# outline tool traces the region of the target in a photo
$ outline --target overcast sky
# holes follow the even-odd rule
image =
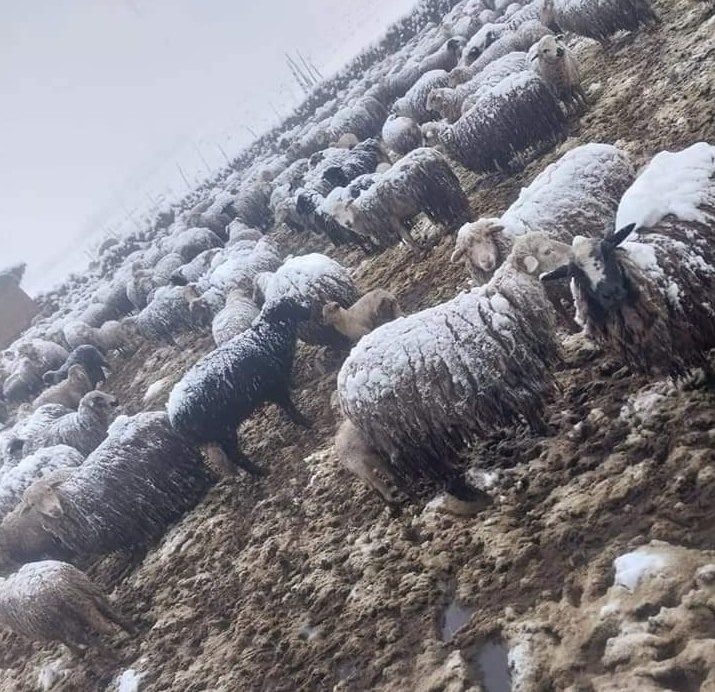
[[[246,125],[257,131],[273,124],[276,110],[285,116],[300,96],[285,63],[284,52],[308,54],[324,75],[330,74],[412,7],[416,0],[362,0],[352,3],[329,0],[91,0],[26,0],[4,4],[0,36],[0,219],[0,268],[24,259],[29,265],[24,285],[30,291],[47,287],[91,239],[101,235],[108,224],[116,227],[129,210],[168,189],[180,194],[187,189],[179,176],[177,163],[193,181],[203,168],[198,149],[212,168],[225,162],[217,143],[233,155],[247,139]]]

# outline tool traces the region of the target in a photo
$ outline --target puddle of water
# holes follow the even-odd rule
[[[511,692],[512,687],[508,661],[508,649],[502,640],[488,640],[476,650],[476,662],[483,685],[486,692]]]
[[[443,641],[447,641],[464,625],[468,622],[474,612],[474,608],[460,605],[456,600],[453,600],[444,611],[441,636]]]

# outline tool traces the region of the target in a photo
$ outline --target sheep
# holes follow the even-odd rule
[[[188,228],[170,239],[169,246],[170,251],[180,255],[184,263],[190,262],[204,251],[216,248],[221,248],[224,242],[212,231],[207,228]]]
[[[228,240],[225,247],[228,247],[239,242],[248,240],[257,241],[263,238],[263,234],[260,230],[251,228],[239,221],[236,220],[231,222],[227,228],[228,232]]]
[[[20,403],[27,400],[42,389],[41,369],[36,362],[27,357],[21,357],[14,362],[8,377],[3,384],[2,391],[4,399],[11,403]]]
[[[387,115],[387,111],[382,103],[374,97],[366,95],[338,111],[330,121],[329,130],[330,136],[333,141],[337,141],[343,134],[350,133],[356,136],[360,141],[378,134]]]
[[[343,466],[378,494],[381,500],[390,507],[396,507],[397,503],[395,493],[379,474],[399,488],[402,484],[399,477],[395,475],[390,466],[383,458],[370,444],[368,439],[351,421],[346,419],[342,422],[335,435],[334,444],[337,457]]]
[[[288,259],[269,279],[260,281],[263,285],[264,306],[288,298],[308,304],[311,310],[311,319],[301,321],[297,329],[298,337],[305,343],[341,348],[349,343],[346,338],[331,326],[323,323],[321,319],[323,306],[328,302],[335,301],[344,307],[350,307],[359,297],[359,290],[345,268],[337,262],[319,253],[312,253]]]
[[[52,421],[43,430],[39,430],[33,435],[22,438],[24,454],[28,454],[36,451],[41,448],[59,444],[64,444],[73,447],[86,456],[96,448],[106,436],[107,429],[111,408],[117,406],[117,399],[113,396],[103,392],[94,390],[84,395],[79,404],[77,411],[68,413]]]
[[[78,364],[82,366],[88,375],[91,384],[91,388],[95,388],[99,384],[103,383],[106,379],[104,368],[109,369],[110,367],[102,353],[94,346],[86,344],[77,347],[70,353],[66,360],[58,370],[50,371],[46,372],[43,376],[43,382],[47,385],[55,385],[67,378],[69,369],[73,365]]]
[[[228,294],[224,308],[217,312],[212,321],[211,326],[212,335],[216,346],[220,346],[228,340],[246,330],[257,316],[260,311],[251,298],[246,296],[243,289],[235,289]]]
[[[165,412],[145,412],[131,417],[121,416],[110,428],[106,438],[69,477],[59,484],[53,481],[35,483],[25,494],[23,502],[30,517],[38,517],[43,529],[57,540],[73,561],[92,559],[119,550],[134,554],[140,549],[162,537],[169,525],[198,503],[215,479],[205,466],[199,450],[172,428]]]
[[[444,70],[448,72],[456,66],[459,60],[464,42],[460,37],[452,37],[441,46],[439,50],[422,59],[419,64],[419,69],[422,74],[434,70]]]
[[[393,106],[393,111],[396,115],[408,117],[420,124],[436,118],[439,114],[428,109],[426,105],[427,97],[433,89],[448,86],[448,73],[443,70],[433,70],[423,74],[407,92],[404,96],[396,101]]]
[[[114,350],[123,352],[131,348],[133,344],[131,325],[135,322],[131,317],[121,322],[114,320],[107,321],[98,328],[93,327],[81,321],[68,322],[63,328],[63,333],[70,348],[75,349],[83,345],[92,345],[105,355]]]
[[[607,46],[611,37],[620,30],[635,31],[640,25],[649,26],[657,25],[660,21],[648,0],[581,0],[577,2],[570,0],[542,0],[541,21],[548,26],[557,26],[561,32],[568,32],[594,39]]]
[[[564,104],[568,111],[576,113],[581,109],[585,109],[588,105],[588,101],[581,85],[578,63],[570,50],[561,43],[555,36],[546,35],[530,50],[532,64],[536,72],[552,89],[559,100]]]
[[[136,627],[112,607],[103,593],[84,573],[70,564],[54,560],[45,560],[24,565],[7,579],[0,580],[0,623],[27,639],[43,642],[54,641],[62,642],[75,654],[81,654],[81,647],[94,647],[106,656],[110,653],[100,639],[98,634],[109,635],[118,627],[131,636],[136,635]]]
[[[18,355],[27,357],[36,363],[41,373],[43,374],[48,371],[60,367],[69,355],[68,351],[61,345],[45,339],[31,339],[29,342],[21,343],[17,346],[17,351]]]
[[[239,448],[236,428],[264,403],[271,402],[278,404],[298,426],[310,427],[310,422],[295,407],[289,394],[289,377],[296,347],[297,325],[311,316],[310,308],[291,298],[282,298],[276,301],[267,302],[251,327],[200,359],[184,375],[171,391],[167,405],[169,420],[176,431],[196,443],[208,446],[209,454],[216,453],[253,475],[262,475],[265,471],[245,456]]]
[[[577,236],[573,241],[573,258],[542,278],[548,280],[570,277],[577,319],[586,332],[622,358],[633,371],[680,376],[695,366],[706,366],[706,352],[715,346],[715,308],[710,298],[715,290],[715,235],[712,230],[715,223],[715,146],[699,142],[677,153],[662,152],[655,156],[620,201],[615,226],[619,230],[602,240]],[[636,230],[633,239],[624,243]]]
[[[169,252],[156,263],[152,270],[152,280],[156,287],[167,285],[170,281],[172,274],[178,269],[186,263],[181,255],[175,252]]]
[[[235,213],[236,218],[252,228],[256,228],[265,231],[271,227],[273,220],[269,205],[271,190],[271,183],[261,180],[254,180],[243,185],[231,205]]]
[[[188,284],[197,282],[208,271],[215,256],[220,252],[220,248],[211,248],[200,253],[189,262],[183,265],[173,272],[170,277],[170,283],[173,285],[179,285],[183,286]]]
[[[484,51],[487,48],[500,38],[503,33],[508,30],[506,24],[487,23],[483,25],[467,43],[463,49],[461,64],[467,66],[472,64]]]
[[[423,146],[423,137],[418,123],[412,119],[405,116],[396,116],[392,114],[386,119],[382,129],[381,135],[386,147],[392,152],[398,156],[403,156],[412,150]]]
[[[74,364],[68,370],[66,379],[52,386],[40,394],[32,404],[36,407],[52,403],[64,405],[71,409],[77,409],[80,401],[85,394],[93,389],[92,383],[86,371],[82,365],[78,364]]]
[[[466,268],[477,285],[486,283],[508,255],[514,238],[530,231],[540,231],[559,241],[569,242],[579,233],[603,237],[614,224],[619,201],[635,178],[635,170],[627,154],[611,144],[591,143],[573,149],[545,168],[528,187],[522,189],[518,198],[500,218],[485,218],[466,224],[459,229],[451,262],[464,260]]]
[[[422,252],[403,222],[423,211],[433,223],[442,223],[449,229],[460,225],[470,218],[469,204],[456,176],[445,158],[438,152],[428,148],[419,148],[406,155],[387,172],[376,177],[374,184],[354,199],[345,199],[336,204],[335,215],[338,222],[361,235],[372,238],[377,245],[384,248],[393,245],[402,240],[418,254]]]
[[[416,491],[422,482],[446,484],[447,490],[462,500],[474,497],[455,464],[459,449],[473,438],[526,419],[533,431],[544,432],[544,405],[554,390],[553,365],[559,361],[554,329],[555,315],[537,277],[570,257],[571,247],[540,234],[529,234],[516,240],[510,257],[487,285],[462,294],[447,302],[381,326],[361,339],[343,364],[337,379],[339,403],[344,415],[357,426],[404,484]]]
[[[438,135],[439,141],[449,154],[466,167],[477,172],[484,172],[508,169],[555,145],[566,136],[566,119],[548,85],[534,72],[525,71],[510,75],[488,90],[477,100],[476,104],[453,125],[442,128]]]
[[[21,502],[23,494],[35,481],[60,468],[73,468],[83,464],[84,456],[77,450],[66,445],[57,445],[51,447],[43,448],[19,461],[17,465],[5,471],[0,478],[0,521]]]
[[[332,301],[325,304],[322,311],[324,321],[346,336],[352,343],[356,343],[360,338],[382,324],[402,316],[402,312],[394,295],[383,289],[374,289],[364,295],[348,309],[341,307],[339,303]]]
[[[127,279],[125,290],[128,298],[136,310],[140,311],[147,305],[150,300],[152,295],[158,284],[154,282],[152,271],[142,268],[139,262],[135,262],[131,264],[132,269],[132,273],[131,277]]]
[[[234,245],[215,257],[212,266],[211,272],[198,283],[199,289],[204,293],[211,287],[215,288],[227,295],[232,289],[239,288],[248,292],[252,290],[254,277],[260,272],[269,271],[275,271],[280,265],[281,261],[275,244],[268,237],[264,237],[254,243],[247,241]]]

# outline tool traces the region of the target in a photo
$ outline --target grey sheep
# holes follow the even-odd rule
[[[458,64],[464,43],[463,39],[459,37],[451,37],[440,48],[439,50],[422,59],[419,65],[420,72],[425,73],[432,70],[444,70],[448,72]]]
[[[459,499],[472,499],[474,490],[467,486],[456,463],[459,450],[476,436],[490,433],[525,420],[538,433],[545,429],[543,417],[546,403],[555,388],[552,367],[558,360],[553,311],[538,278],[541,273],[554,268],[571,254],[566,243],[554,254],[550,239],[538,233],[518,238],[507,261],[487,285],[459,295],[450,301],[383,325],[366,336],[354,347],[338,374],[337,388],[341,410],[361,431],[404,484],[416,492],[424,485],[442,485]]]
[[[0,580],[0,623],[27,639],[43,642],[54,641],[62,642],[75,654],[81,653],[82,646],[95,648],[105,655],[110,653],[98,635],[112,635],[117,627],[132,636],[136,634],[136,628],[113,608],[99,588],[81,571],[69,564],[52,559],[23,565],[18,571],[7,578]]]

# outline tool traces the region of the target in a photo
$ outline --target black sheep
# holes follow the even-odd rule
[[[69,369],[72,365],[79,364],[84,368],[94,389],[98,384],[104,382],[106,378],[103,368],[110,368],[103,354],[94,346],[90,345],[80,345],[71,352],[65,362],[58,370],[45,372],[43,380],[46,385],[53,385],[59,383],[67,378]]]
[[[311,309],[289,297],[266,305],[251,327],[200,359],[173,388],[167,406],[170,421],[175,430],[199,444],[217,446],[232,463],[255,475],[266,472],[248,459],[238,448],[237,427],[265,402],[277,403],[297,425],[310,428],[310,422],[297,410],[290,397],[289,388],[289,377],[295,353],[297,324],[310,318]]]

